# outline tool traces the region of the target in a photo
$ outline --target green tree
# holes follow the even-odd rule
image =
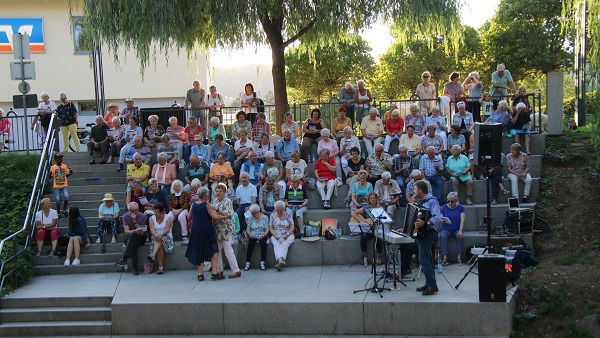
[[[494,70],[497,63],[505,63],[516,81],[521,81],[529,75],[539,72],[545,74],[551,71],[567,69],[572,64],[571,41],[565,35],[561,34],[561,22],[560,18],[562,7],[562,0],[501,0],[495,16],[481,28],[481,41],[487,69],[490,73]]]
[[[222,0],[105,0],[83,0],[83,11],[86,25],[95,41],[103,41],[114,52],[120,47],[133,48],[143,68],[147,65],[151,55],[177,48],[191,52],[199,47],[210,48],[217,46],[242,47],[248,43],[268,44],[272,52],[272,69],[275,103],[277,107],[277,125],[281,123],[282,114],[288,107],[285,73],[285,49],[301,38],[303,44],[312,48],[335,41],[341,32],[357,32],[381,17],[391,20],[396,17],[405,25],[411,25],[432,34],[442,33],[454,30],[460,0]],[[76,7],[79,1],[71,1],[71,8]]]
[[[301,101],[319,101],[333,97],[346,81],[354,82],[371,74],[375,63],[370,53],[371,49],[366,41],[357,35],[345,37],[338,42],[331,45],[317,47],[313,53],[302,46],[290,48],[285,54],[287,86],[297,95],[294,99]]]
[[[439,93],[444,83],[448,81],[449,74],[454,71],[460,72],[463,77],[469,72],[479,70],[481,64],[478,57],[480,48],[478,32],[474,29],[466,26],[461,28],[462,35],[457,49],[452,45],[445,49],[443,42],[444,37],[437,37],[437,42],[432,46],[419,36],[412,40],[400,41],[399,37],[380,59],[371,81],[376,96],[382,99],[409,98],[420,81],[422,72],[429,71]],[[394,37],[402,36],[402,28],[395,26],[393,30]]]

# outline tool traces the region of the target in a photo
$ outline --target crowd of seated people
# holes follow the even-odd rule
[[[353,217],[360,218],[366,205],[383,207],[393,218],[402,204],[416,203],[415,182],[422,180],[441,205],[446,205],[453,225],[443,236],[461,238],[463,224],[454,218],[459,189],[465,189],[467,206],[472,204],[476,178],[472,157],[474,146],[474,123],[483,119],[504,124],[506,134],[516,139],[505,164],[513,196],[518,197],[518,180],[525,182],[524,201],[528,199],[532,187],[527,158],[530,151],[530,108],[525,87],[520,87],[511,108],[504,99],[492,100],[497,107],[489,114],[480,112],[489,98],[453,102],[457,110],[451,119],[435,101],[410,104],[406,116],[395,106],[381,116],[364,81],[359,81],[356,90],[349,82],[340,92],[339,115],[327,122],[318,108],[313,108],[305,121],[295,121],[292,113],[286,113],[277,134],[262,112],[255,112],[253,87],[247,86],[242,98],[246,108],[236,113],[234,122],[226,127],[221,115],[206,119],[206,130],[194,115],[189,117],[184,128],[175,116],[168,117],[168,127],[160,125],[158,116],[150,115],[143,131],[139,124],[139,113],[129,100],[126,116],[110,107],[112,119],[98,117],[92,131],[90,154],[98,150],[102,156],[101,163],[111,162],[113,157],[119,157],[119,171],[126,171],[126,213],[122,217],[118,202],[108,193],[100,204],[97,243],[101,243],[104,232],[110,232],[110,241],[115,244],[119,218],[127,219],[127,234],[145,235],[151,247],[147,260],[157,263],[157,271],[164,272],[164,255],[172,251],[173,228],[181,234],[181,245],[189,244],[195,205],[205,203],[206,213],[222,216],[215,226],[215,241],[219,254],[224,251],[234,278],[242,274],[232,255],[232,234],[248,238],[248,258],[243,270],[249,270],[252,250],[257,241],[261,247],[261,270],[266,269],[264,252],[267,238],[271,237],[279,271],[286,265],[287,249],[294,239],[294,228],[303,235],[304,219],[309,203],[309,190],[315,190],[323,209],[332,208],[334,195],[340,186],[348,185],[347,205]],[[453,74],[444,91],[445,97],[477,94],[482,82],[476,72],[461,83],[458,74]],[[491,170],[493,202],[498,203],[498,191],[509,194],[502,184],[503,167]],[[417,91],[426,97],[436,90],[426,71]],[[74,244],[86,246],[85,235],[80,230]],[[222,277],[223,261],[217,260],[215,279]],[[43,228],[37,232],[42,241],[48,231],[54,243],[55,234]],[[442,196],[446,180],[454,195]],[[52,221],[40,220],[40,226],[52,227]],[[129,248],[121,263],[135,254]],[[74,231],[84,221],[74,219]],[[521,152],[520,141],[525,140],[525,152]],[[198,197],[207,190],[208,196],[203,200]],[[45,204],[44,215],[52,217]],[[139,270],[136,257],[133,271]]]

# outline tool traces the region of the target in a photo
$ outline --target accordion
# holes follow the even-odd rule
[[[419,219],[420,219],[427,223],[431,217],[431,213],[429,209],[425,208],[413,203],[409,203],[407,206],[405,215],[404,222],[403,232],[412,238],[420,239],[424,237],[426,227],[416,228],[414,223]]]

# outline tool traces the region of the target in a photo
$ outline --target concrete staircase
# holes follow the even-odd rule
[[[86,219],[93,243],[96,238],[97,210],[105,193],[112,193],[121,208],[121,215],[125,210],[125,173],[116,171],[118,164],[88,165],[89,159],[87,153],[65,153],[65,163],[71,167],[74,173],[69,179],[70,205],[79,206],[82,215]],[[332,209],[322,210],[320,198],[316,190],[308,191],[309,201],[309,210],[305,216],[305,221],[320,220],[325,217],[336,218],[345,235],[342,240],[330,241],[322,240],[316,243],[308,243],[298,240],[291,248],[289,265],[338,264],[346,264],[360,258],[360,252],[357,236],[351,236],[347,224],[350,217],[349,209],[345,205],[344,199],[349,187],[345,185],[337,188],[337,194],[332,200]],[[114,263],[119,260],[123,250],[124,235],[119,234],[118,243],[105,245],[93,244],[90,249],[82,249],[81,266],[62,266],[63,260],[57,257],[34,257],[35,270],[39,274],[60,274],[98,272],[115,272],[119,269]],[[484,245],[486,241],[486,233],[482,220],[486,213],[485,196],[485,182],[480,180],[475,182],[473,201],[473,205],[466,205],[465,247],[472,245]],[[522,206],[534,207],[539,195],[542,155],[545,144],[543,135],[532,135],[532,150],[534,155],[530,156],[531,173],[533,178],[532,192],[529,199],[530,203]],[[184,256],[185,248],[177,245],[174,253],[168,257],[165,265],[167,269],[182,269],[191,268]],[[491,206],[494,224],[502,224],[507,206],[506,197],[500,195],[499,204]],[[532,242],[531,234],[497,239],[504,243],[518,243],[521,239],[531,246]],[[402,224],[404,215],[404,208],[399,208],[394,218],[396,224]],[[68,220],[64,218],[59,220],[60,233],[68,232]],[[504,138],[503,143],[503,151],[508,152],[513,140]],[[245,250],[237,250],[240,264],[245,260]],[[147,253],[147,248],[140,248],[139,256],[143,259]],[[450,182],[445,182],[444,195],[451,190]],[[459,193],[462,201],[466,199],[464,187]],[[453,241],[450,247],[452,257],[455,255]],[[505,179],[505,187],[510,188],[510,182]],[[309,170],[312,174],[314,166],[310,165]],[[177,225],[173,231],[178,232]],[[520,182],[521,192],[523,187]]]
[[[0,316],[2,324],[0,324],[0,336],[42,336],[83,335],[110,335],[112,327],[111,320],[111,305],[112,297],[52,297],[48,298],[3,298],[1,303]]]

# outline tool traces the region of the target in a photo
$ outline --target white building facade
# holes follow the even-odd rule
[[[95,115],[95,103],[94,77],[89,50],[81,50],[78,40],[84,27],[80,23],[81,5],[73,9],[73,17],[70,13],[68,0],[1,0],[0,5],[0,107],[7,111],[13,107],[12,97],[19,94],[17,87],[20,81],[11,81],[9,64],[14,58],[10,42],[12,38],[11,33],[26,32],[31,36],[31,59],[35,62],[36,80],[27,80],[31,86],[31,94],[49,93],[51,100],[58,102],[58,93],[64,91],[84,115]],[[185,50],[178,51],[174,49],[168,53],[168,60],[162,55],[151,61],[142,76],[139,62],[133,50],[119,50],[119,62],[115,62],[113,53],[104,47],[103,53],[104,88],[107,104],[115,103],[122,108],[126,97],[134,98],[136,107],[145,108],[170,106],[176,101],[183,106],[186,91],[192,87],[193,80],[200,80],[204,89],[208,86],[208,53],[197,53],[189,58]],[[15,110],[20,116],[23,110]],[[36,112],[32,108],[27,115]]]

